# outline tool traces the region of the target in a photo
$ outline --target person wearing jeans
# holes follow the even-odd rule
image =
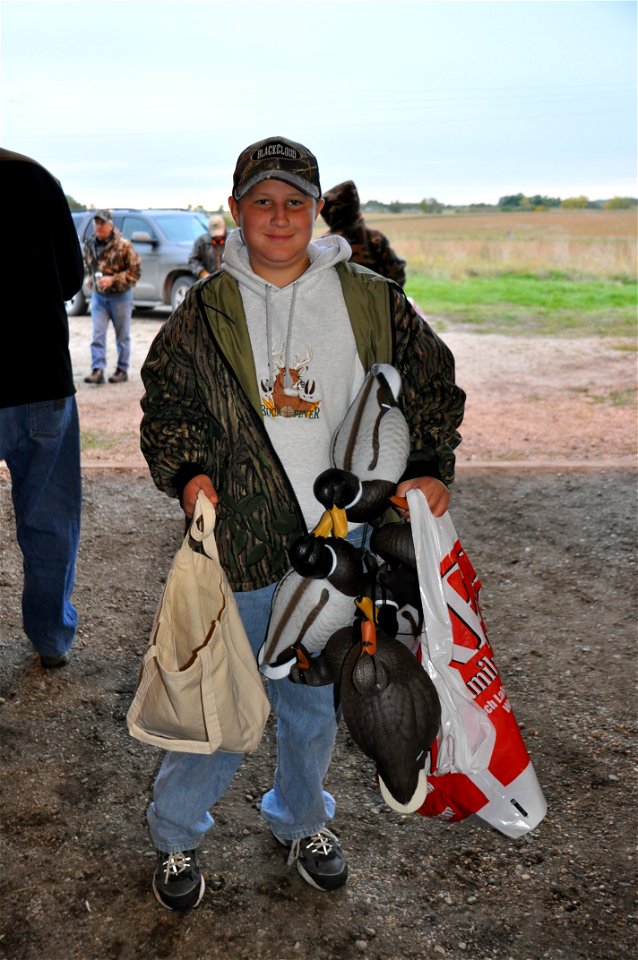
[[[298,538],[317,528],[324,510],[313,490],[314,479],[331,466],[332,439],[375,363],[394,364],[404,388],[399,400],[410,434],[410,452],[395,491],[400,498],[411,488],[420,488],[435,516],[446,511],[465,396],[455,383],[453,356],[445,344],[415,312],[398,285],[350,261],[351,248],[341,236],[312,241],[314,225],[323,205],[317,160],[307,147],[283,137],[271,137],[243,149],[236,164],[229,206],[238,229],[229,232],[221,270],[195,283],[155,337],[141,371],[145,392],[142,399],[141,448],[157,488],[178,499],[190,519],[200,490],[217,508],[215,535],[219,556],[254,651],[264,642],[274,589],[289,569],[289,551]],[[319,891],[334,892],[348,880],[348,864],[339,839],[327,826],[335,816],[336,801],[324,788],[337,728],[333,684],[320,687],[293,683],[286,677],[269,681],[268,692],[277,724],[277,761],[272,788],[261,798],[261,815],[303,879]],[[228,787],[242,757],[222,752],[201,756],[168,752],[156,779],[146,819],[158,854],[152,884],[155,896],[166,908],[182,910],[198,905],[204,892],[204,877],[197,861],[201,838],[214,822],[210,811]],[[362,527],[354,525],[347,536],[362,537]]]
[[[117,356],[117,365],[116,370],[126,374],[130,365],[131,342],[132,290],[108,296],[93,291],[91,302],[92,328],[91,355],[92,370],[103,372],[107,364],[106,346],[109,322],[113,323],[116,338]],[[109,382],[122,382],[127,378],[119,377],[114,379],[114,375],[109,378]],[[87,377],[87,382],[99,382]]]
[[[316,834],[335,815],[335,799],[322,786],[328,770],[338,726],[333,685],[310,687],[293,683],[286,678],[268,681],[268,694],[277,723],[278,755],[273,787],[261,799],[261,814],[281,842],[300,840]],[[166,754],[155,783],[154,798],[147,811],[149,831],[158,850],[179,851],[195,849],[215,822],[210,810],[225,792],[243,759],[243,755],[218,751],[210,756],[171,751]],[[276,583],[258,590],[234,594],[245,630],[256,657],[266,635]],[[367,547],[370,529],[365,525],[348,534],[347,539],[357,548]],[[184,782],[192,785],[188,792],[184,792]]]
[[[79,618],[72,602],[81,518],[80,430],[69,344],[69,329],[65,303],[81,289],[84,272],[80,245],[65,195],[59,182],[34,159],[2,149],[0,153],[0,201],[7,223],[11,223],[12,241],[6,248],[2,262],[6,322],[3,327],[3,348],[0,354],[0,459],[4,459],[9,470],[18,544],[23,556],[22,615],[24,630],[45,669],[63,667],[67,665]],[[33,264],[23,253],[33,245],[32,223],[38,222],[37,265],[37,294],[31,307],[25,307],[24,293],[33,287]],[[16,364],[22,358],[28,365],[28,375],[15,376]]]
[[[12,497],[15,514],[17,538],[23,557],[24,574],[22,604],[24,630],[38,653],[43,667],[65,666],[77,627],[77,612],[71,600],[75,579],[76,558],[79,544],[81,511],[80,435],[78,413],[75,395],[58,400],[51,400],[0,408],[0,458],[5,459],[12,479]]]
[[[87,240],[84,247],[84,255],[92,288],[91,311],[93,328],[91,346],[91,358],[92,372],[84,379],[87,384],[101,385],[105,383],[104,372],[107,361],[107,338],[109,319],[114,324],[117,350],[117,366],[108,383],[121,383],[127,381],[130,358],[130,329],[132,313],[132,290],[141,274],[140,258],[130,242],[122,237],[120,232],[113,224],[111,210],[99,209],[94,214],[94,235]]]

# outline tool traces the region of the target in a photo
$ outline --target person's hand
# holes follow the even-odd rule
[[[446,512],[450,501],[450,493],[447,487],[439,480],[433,477],[422,477],[400,482],[396,491],[396,497],[405,498],[409,489],[419,489],[425,497],[433,516],[440,517]],[[404,519],[409,520],[409,511],[406,512]]]
[[[101,291],[105,290],[109,288],[113,285],[114,281],[114,277],[105,275],[98,280],[98,289]]]
[[[199,491],[202,490],[206,496],[216,508],[220,499],[210,479],[207,475],[201,474],[195,476],[184,486],[181,503],[182,507],[188,519],[192,518]]]

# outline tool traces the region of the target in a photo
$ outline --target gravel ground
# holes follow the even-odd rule
[[[60,672],[42,672],[20,627],[21,560],[13,538],[9,480],[0,472],[0,603],[1,857],[0,960],[150,960],[191,957],[201,960],[433,960],[626,960],[636,952],[634,859],[637,821],[635,800],[636,484],[632,469],[567,472],[550,468],[533,472],[460,472],[451,509],[455,526],[483,584],[482,607],[495,657],[548,803],[548,815],[532,833],[514,842],[474,820],[455,825],[394,813],[383,804],[371,766],[342,727],[328,783],[338,802],[335,824],[351,864],[350,882],[334,895],[314,891],[289,867],[258,814],[259,797],[271,784],[274,738],[271,720],[260,749],[246,760],[216,813],[216,825],[200,851],[209,884],[200,908],[181,916],[161,909],[149,889],[154,859],[143,816],[160,753],[129,738],[125,720],[161,586],[182,533],[178,506],[157,492],[144,473],[86,471],[85,509],[76,594],[81,623],[72,664]]]

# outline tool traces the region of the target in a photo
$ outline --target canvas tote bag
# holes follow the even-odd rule
[[[255,750],[259,743],[270,711],[270,705],[228,581],[220,564],[214,533],[216,518],[215,508],[200,490],[189,532],[174,559],[156,613],[149,643],[141,668],[136,693],[127,715],[128,732],[136,739],[170,750],[206,754],[220,750],[241,753]],[[201,544],[205,553],[196,552],[190,545],[191,538]]]

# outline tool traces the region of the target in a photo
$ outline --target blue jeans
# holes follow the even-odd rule
[[[272,708],[277,720],[277,761],[273,787],[261,799],[261,815],[279,838],[293,840],[311,835],[333,818],[336,806],[334,798],[322,786],[329,766],[338,726],[333,685],[312,688],[286,679],[268,680],[268,692]],[[215,821],[209,811],[225,792],[241,762],[243,755],[219,751],[208,756],[171,751],[166,753],[154,785],[153,799],[146,812],[151,837],[157,849],[172,852],[196,848]],[[266,634],[272,597],[276,583],[260,590],[235,594],[242,619],[253,651],[257,654]],[[360,544],[367,535],[367,528],[362,527],[349,534],[348,539]]]
[[[131,347],[130,332],[132,309],[132,290],[123,293],[106,296],[94,291],[91,299],[92,331],[91,354],[91,363],[92,369],[104,370],[107,364],[106,351],[109,320],[113,323],[115,332],[117,352],[117,368],[124,371],[128,371],[130,360]]]
[[[40,655],[55,656],[65,654],[72,645],[77,625],[77,612],[71,601],[79,541],[82,499],[80,460],[80,432],[76,398],[72,396],[56,401],[44,401],[0,409],[0,458],[5,460],[10,473],[18,543],[23,556],[23,573],[22,614],[25,633]]]

